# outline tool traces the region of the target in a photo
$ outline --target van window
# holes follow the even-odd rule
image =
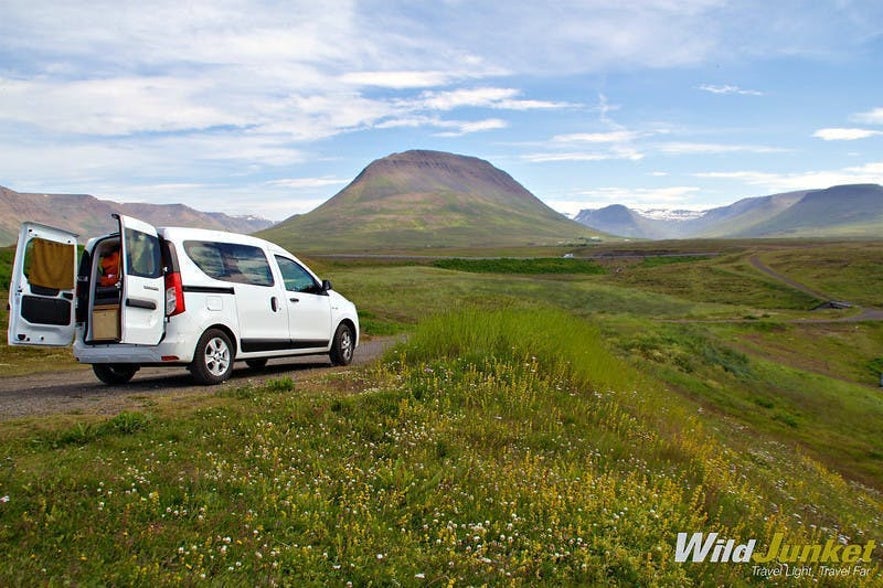
[[[149,278],[156,278],[162,276],[162,266],[159,239],[155,236],[131,229],[125,229],[126,273],[133,276]]]
[[[321,286],[308,271],[294,261],[285,257],[275,256],[283,277],[285,285],[287,291],[291,291],[311,293],[319,293],[321,290]]]
[[[208,276],[218,280],[262,286],[273,286],[274,282],[268,261],[262,249],[258,247],[248,245],[214,242],[192,241],[184,241],[185,254]]]

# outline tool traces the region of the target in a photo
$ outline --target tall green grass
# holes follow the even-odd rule
[[[741,542],[755,537],[762,546],[779,530],[795,545],[848,536],[853,544],[880,537],[883,509],[874,493],[850,486],[807,457],[718,420],[709,429],[695,406],[611,354],[596,326],[553,309],[465,311],[428,318],[378,366],[328,377],[315,393],[306,393],[290,380],[219,393],[184,411],[178,406],[151,414],[128,413],[102,422],[55,431],[16,429],[5,432],[0,457],[0,514],[0,584],[175,585],[185,584],[290,585],[738,585],[756,582],[748,565],[676,563],[673,556],[677,532],[717,532]],[[872,585],[879,576],[869,561],[870,579],[850,577],[850,584]]]
[[[491,311],[479,308],[467,308],[455,313],[442,313],[424,320],[410,338],[406,350],[411,361],[453,360],[466,363],[479,363],[490,360],[506,363],[535,362],[542,365],[544,370],[550,373],[561,373],[570,381],[598,389],[634,387],[639,375],[609,353],[600,343],[600,334],[597,328],[564,312],[548,309],[515,309]]]

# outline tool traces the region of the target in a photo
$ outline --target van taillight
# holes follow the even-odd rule
[[[185,308],[181,275],[179,272],[172,272],[165,275],[165,284],[166,316],[173,316],[184,312]]]

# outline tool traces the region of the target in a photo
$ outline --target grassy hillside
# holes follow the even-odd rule
[[[734,423],[702,418],[695,405],[609,353],[597,328],[560,311],[461,312],[424,322],[378,369],[343,375],[303,389],[285,379],[260,388],[242,387],[183,410],[169,402],[151,414],[125,413],[88,424],[22,435],[5,432],[0,487],[10,497],[0,512],[0,529],[8,548],[0,574],[10,584],[41,578],[78,583],[98,579],[115,584],[217,582],[468,584],[487,583],[665,585],[737,584],[753,580],[749,565],[676,563],[673,538],[683,530],[711,532],[768,546],[777,531],[794,543],[818,543],[839,535],[858,545],[879,536],[882,505],[862,488],[852,488],[812,459],[761,437],[748,440]],[[868,579],[850,577],[850,585],[873,585],[876,562],[865,563]],[[360,380],[366,391],[353,396],[343,392]]]
[[[711,210],[708,214],[693,223],[696,227],[693,235],[706,238],[743,236],[756,234],[756,227],[773,219],[786,211],[806,195],[807,191],[800,191],[753,198],[743,199],[731,205]]]
[[[791,545],[858,544],[883,540],[883,440],[879,435],[883,404],[878,385],[883,363],[883,322],[807,322],[853,316],[855,310],[812,312],[815,300],[756,271],[746,260],[753,254],[792,277],[825,283],[824,291],[847,292],[869,305],[883,286],[883,277],[869,269],[879,250],[864,244],[795,244],[746,243],[712,258],[696,255],[699,244],[681,243],[678,257],[582,260],[458,260],[433,265],[432,260],[319,260],[315,266],[358,305],[368,333],[408,332],[409,338],[375,366],[313,378],[213,389],[187,399],[156,392],[146,410],[115,415],[78,415],[0,423],[0,517],[0,536],[8,550],[0,571],[2,583],[190,584],[204,580],[224,584],[648,585],[746,585],[767,583],[748,565],[674,562],[677,532],[717,532],[740,543],[756,538],[760,551],[780,532]],[[878,586],[883,555],[879,548],[849,576],[791,578],[788,585]],[[565,262],[585,265],[591,272],[558,273]]]
[[[740,233],[731,231],[730,236],[748,236],[841,237],[853,237],[876,238],[880,236],[883,223],[883,187],[875,184],[836,186],[824,190],[810,191],[796,203],[780,214],[763,222],[758,223]]]
[[[835,299],[840,299],[863,305],[883,307],[883,290],[880,286],[883,282],[883,242],[834,243],[822,244],[806,248],[775,250],[760,254],[763,261],[777,271],[806,284],[813,284],[815,288]]]

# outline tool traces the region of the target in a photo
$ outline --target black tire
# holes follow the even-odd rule
[[[349,365],[352,361],[355,347],[355,338],[353,330],[349,325],[344,323],[339,325],[334,336],[329,354],[332,364],[339,366]]]
[[[226,381],[233,373],[234,349],[228,334],[218,329],[208,329],[199,339],[190,368],[191,374],[197,383],[205,385],[214,385]]]
[[[92,367],[94,373],[99,380],[108,385],[113,386],[123,385],[129,382],[138,370],[138,366],[129,364],[93,364]]]
[[[245,360],[246,365],[253,370],[259,371],[265,368],[268,362],[268,358],[260,358],[256,359]]]

